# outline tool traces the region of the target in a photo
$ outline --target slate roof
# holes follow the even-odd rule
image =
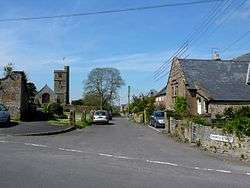
[[[188,59],[179,59],[184,75],[188,85],[187,87],[190,89],[199,89],[203,91],[210,100],[223,101],[250,101],[250,85],[246,85],[246,80],[249,62],[236,61],[230,60],[210,60]]]
[[[47,93],[55,95],[54,91],[46,84],[40,91],[38,91],[37,95],[44,94],[42,93]]]
[[[249,53],[242,55],[234,59],[236,61],[250,61],[250,53]]]
[[[156,97],[162,96],[166,95],[167,87],[166,85],[165,87],[156,94]]]

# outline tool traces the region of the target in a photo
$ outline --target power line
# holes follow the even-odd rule
[[[216,26],[209,34],[206,39],[208,40],[224,23],[236,13],[238,9],[242,8],[244,5],[248,0],[243,0],[243,1],[239,3],[237,7],[232,11],[229,11],[229,12],[219,24],[219,25]],[[230,8],[231,5],[232,7],[233,3],[232,1],[231,4],[223,11],[224,13],[227,12],[227,9]],[[203,43],[201,43],[203,41],[200,41],[200,42],[197,46],[199,46]]]
[[[232,46],[239,42],[243,39],[248,35],[250,34],[250,30],[248,31],[243,34],[238,38],[226,47],[222,50],[222,53],[224,53],[229,50]]]
[[[107,10],[88,12],[83,13],[65,14],[58,15],[46,16],[28,17],[10,18],[0,19],[0,22],[13,22],[26,21],[37,20],[52,19],[56,19],[74,17],[88,16],[95,15],[108,14],[126,12],[135,11],[139,11],[152,9],[156,9],[168,7],[186,6],[200,4],[205,4],[215,2],[224,1],[226,0],[201,0],[199,1],[186,2],[178,3],[173,3],[154,5],[150,6],[146,6],[130,8],[122,9]]]
[[[209,26],[213,20],[217,15],[219,12],[220,8],[221,7],[217,5],[213,7],[209,13],[208,16],[204,17],[204,21],[200,25],[195,27],[196,29],[189,34],[184,41],[184,42],[180,48],[171,56],[168,62],[163,64],[156,72],[154,75],[154,79],[157,81],[163,77],[166,74],[162,75],[166,70],[168,67],[167,68],[167,63],[171,61],[173,57],[179,55],[181,52],[181,55],[185,55],[183,54],[188,50],[184,48],[186,47],[181,47],[185,44],[189,45],[196,39],[197,41],[197,38],[195,38],[198,34],[198,38],[200,38],[206,29],[210,27]],[[227,3],[230,0],[226,0],[226,3],[225,1],[223,6],[223,4],[220,6],[224,7]],[[182,49],[181,50],[181,51],[178,50]],[[183,51],[184,49],[184,53]]]

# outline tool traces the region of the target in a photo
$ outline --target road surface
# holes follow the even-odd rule
[[[245,166],[235,163],[227,162],[204,153],[187,145],[176,143],[174,140],[147,127],[133,124],[122,118],[115,118],[110,125],[94,125],[86,129],[78,130],[63,134],[51,136],[16,137],[3,135],[0,136],[0,187],[8,188],[23,187],[45,187],[62,188],[75,187],[100,188],[125,187],[158,188],[162,187],[177,188],[187,187],[194,188],[212,188],[210,187],[230,188],[239,187],[250,188],[250,167]]]

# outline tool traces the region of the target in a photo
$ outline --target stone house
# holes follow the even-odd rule
[[[0,79],[0,103],[2,103],[7,106],[8,109],[11,115],[12,120],[13,119],[25,119],[29,111],[29,105],[28,94],[26,84],[27,80],[26,79],[25,73],[22,71],[13,71],[12,73],[4,78]]]
[[[166,106],[167,109],[172,109],[177,96],[182,96],[186,98],[189,112],[194,115],[197,114],[209,114],[213,117],[217,114],[223,112],[225,108],[232,107],[238,107],[248,105],[250,105],[250,86],[248,82],[249,76],[249,62],[245,61],[227,60],[214,59],[209,60],[199,59],[183,59],[173,58],[172,64],[167,85]]]
[[[167,86],[166,86],[158,92],[155,96],[155,104],[157,107],[161,107],[165,108],[166,106],[166,92]]]

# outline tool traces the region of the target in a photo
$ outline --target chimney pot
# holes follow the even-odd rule
[[[214,52],[212,58],[214,60],[221,60],[220,57],[219,53],[218,52]]]

